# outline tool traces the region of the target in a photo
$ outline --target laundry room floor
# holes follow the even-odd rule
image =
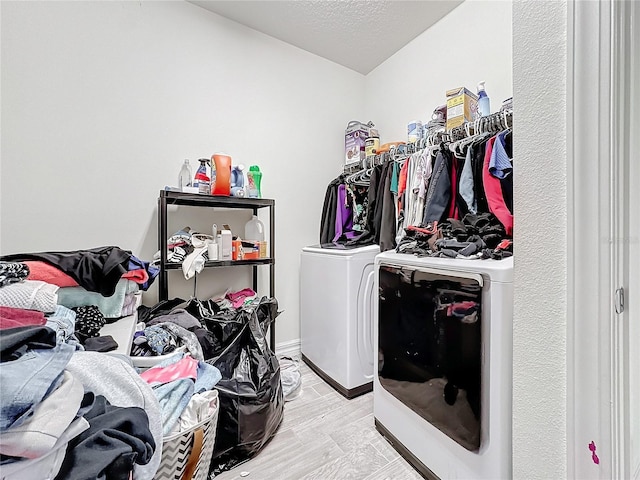
[[[423,479],[386,441],[374,427],[372,392],[348,401],[319,377],[304,363],[300,361],[300,370],[302,374],[302,393],[298,398],[286,403],[283,422],[275,436],[255,458],[217,476],[216,480],[416,480]]]

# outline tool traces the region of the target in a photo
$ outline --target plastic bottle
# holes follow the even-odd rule
[[[250,166],[247,174],[248,190],[248,198],[262,198],[260,186],[261,182],[262,173],[257,165]]]
[[[252,215],[252,219],[248,221],[245,225],[244,240],[256,242],[264,241],[264,224],[260,221],[256,215]]]
[[[185,159],[179,173],[178,186],[182,192],[187,187],[192,186],[192,174],[190,166],[188,159]]]
[[[243,171],[245,167],[242,165],[238,165],[233,167],[231,173],[231,195],[235,197],[244,197],[246,193],[244,187],[244,175]]]
[[[222,153],[216,153],[211,156],[212,168],[215,168],[216,174],[215,181],[212,181],[211,186],[211,194],[214,195],[230,196],[230,188],[231,166],[232,160],[229,155]]]
[[[485,82],[481,81],[478,85],[478,117],[484,117],[490,115],[491,112],[490,107],[490,100],[485,90]]]
[[[200,165],[194,177],[194,186],[197,186],[200,194],[211,194],[211,184],[210,186],[211,178],[211,173],[208,159],[199,159]]]

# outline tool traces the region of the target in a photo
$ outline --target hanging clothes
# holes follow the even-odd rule
[[[386,170],[383,173],[385,180],[382,190],[382,207],[380,227],[380,238],[379,243],[381,252],[388,250],[394,249],[396,245],[395,237],[396,229],[396,210],[395,199],[391,189],[391,185],[393,174],[393,167],[394,161],[388,161],[385,165]]]
[[[337,203],[337,193],[338,185],[342,183],[343,179],[342,175],[330,182],[327,188],[325,196],[321,218],[320,235],[320,243],[323,244],[332,242],[335,235],[335,227]]]
[[[439,221],[448,214],[448,209],[451,203],[452,188],[451,167],[451,156],[449,152],[443,148],[438,152],[426,196],[424,214],[422,224],[426,225],[434,221]]]
[[[513,232],[513,215],[507,207],[503,194],[502,187],[500,180],[491,174],[489,170],[489,166],[496,137],[492,137],[487,143],[486,147],[483,174],[483,181],[486,195],[490,211],[496,215],[504,227],[508,236],[512,236]]]

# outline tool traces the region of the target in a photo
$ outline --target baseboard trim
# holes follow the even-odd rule
[[[303,354],[301,354],[302,360],[321,378],[338,392],[349,400],[361,395],[373,391],[373,382],[368,383],[349,389],[340,384],[328,375]]]
[[[296,339],[289,341],[276,343],[276,347],[275,351],[277,356],[299,357],[301,352],[301,344],[300,339]]]

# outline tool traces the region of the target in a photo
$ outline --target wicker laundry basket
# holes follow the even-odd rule
[[[207,480],[210,464],[214,448],[219,412],[219,402],[216,395],[216,407],[214,411],[208,418],[189,429],[163,438],[162,455],[160,466],[154,478],[156,480]]]

